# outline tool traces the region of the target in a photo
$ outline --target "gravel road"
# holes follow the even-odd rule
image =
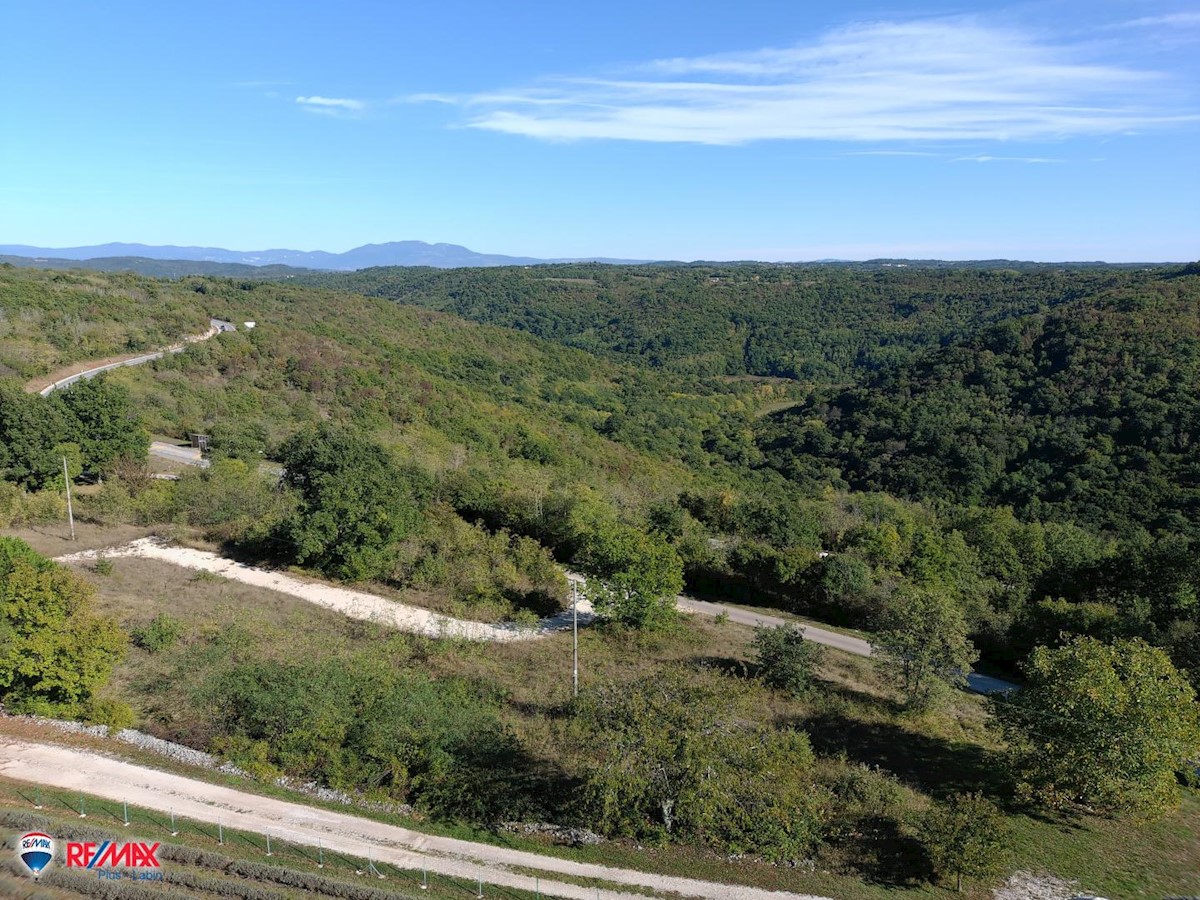
[[[278,841],[310,846],[322,846],[327,850],[416,870],[425,864],[430,872],[472,880],[481,875],[486,884],[532,890],[534,875],[512,871],[516,868],[538,873],[543,895],[582,900],[628,900],[646,890],[714,900],[824,900],[806,895],[620,869],[422,833],[346,814],[260,796],[115,759],[92,751],[0,737],[0,777],[71,791],[83,791],[108,799],[208,823],[271,836]],[[628,888],[602,890],[554,880],[553,876],[600,880]]]
[[[108,558],[133,557],[160,560],[190,569],[207,571],[233,580],[285,593],[354,618],[433,637],[461,637],[469,640],[492,641],[526,640],[571,627],[571,613],[569,609],[530,628],[465,621],[365,592],[314,581],[304,581],[281,572],[242,564],[210,552],[169,545],[156,538],[144,538],[120,547],[86,551],[57,558],[62,563],[86,562],[102,555]],[[792,620],[680,596],[676,607],[688,613],[714,617],[723,613],[728,615],[730,621],[749,626],[778,626]],[[804,623],[804,638],[859,656],[871,656],[872,646],[863,639]],[[968,690],[983,694],[1013,690],[1017,686],[997,678],[973,673],[968,678]],[[587,600],[579,600],[580,624],[589,624],[594,616]],[[587,580],[579,573],[567,572],[569,581],[581,585]]]
[[[535,628],[519,628],[513,625],[480,623],[462,620],[365,592],[316,581],[305,581],[279,571],[248,566],[207,551],[169,545],[156,538],[144,538],[120,547],[86,551],[57,558],[60,563],[86,562],[101,556],[108,558],[132,557],[159,560],[190,569],[209,572],[233,580],[287,594],[356,619],[373,622],[404,631],[435,637],[456,637],[480,641],[509,641],[530,639],[549,632],[570,627],[570,611],[543,621]],[[591,620],[590,605],[580,602],[581,624]]]

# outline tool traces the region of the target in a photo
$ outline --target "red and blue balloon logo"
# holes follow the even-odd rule
[[[55,846],[53,838],[47,834],[35,832],[29,832],[18,839],[18,854],[21,861],[36,879],[47,866],[53,858]]]

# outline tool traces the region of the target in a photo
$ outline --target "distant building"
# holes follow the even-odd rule
[[[252,329],[256,327],[256,321],[247,321],[243,323],[246,329]]]

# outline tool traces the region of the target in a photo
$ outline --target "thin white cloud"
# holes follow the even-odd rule
[[[1189,11],[1153,16],[1141,17],[1120,23],[1115,27],[1200,27],[1200,12]]]
[[[456,103],[468,112],[468,126],[553,141],[604,139],[732,145],[764,140],[824,140],[871,142],[1032,140],[1107,134],[1200,120],[1196,108],[1167,103],[1173,81],[1164,74],[1096,60],[1092,47],[1044,40],[1028,33],[959,18],[898,23],[869,22],[830,32],[811,43],[791,47],[655,61],[627,73],[628,77],[562,78],[531,87],[458,96],[437,95],[409,99]]]
[[[1043,157],[1011,156],[999,156],[981,154],[956,158],[954,162],[975,162],[979,163],[996,162],[1015,162],[1031,164],[1043,164],[1063,162],[1065,160]]]
[[[361,113],[365,110],[366,104],[360,100],[345,98],[330,98],[317,95],[311,96],[297,96],[294,101],[307,111],[329,115],[340,115]]]
[[[931,152],[925,151],[885,150],[865,150],[863,151],[853,151],[843,154],[847,156],[886,156],[909,157],[935,157],[940,155]]]

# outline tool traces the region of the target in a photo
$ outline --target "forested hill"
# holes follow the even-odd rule
[[[210,316],[192,291],[175,284],[123,273],[55,272],[18,268],[0,261],[0,379],[15,378],[24,381],[75,362],[160,348],[185,336],[207,330]]]
[[[637,266],[573,265],[442,271],[384,268],[308,277],[313,282],[453,313],[472,320],[526,331],[570,346],[647,365],[696,374],[776,376],[818,383],[844,383],[880,367],[911,361],[925,349],[970,334],[991,323],[1055,308],[1059,304],[1119,289],[1140,289],[1179,268],[951,268],[743,265]]]
[[[1123,279],[1096,294],[1045,313],[1003,322],[910,361],[886,366],[863,383],[830,395],[815,394],[810,403],[781,412],[760,424],[757,438],[770,464],[799,482],[845,484],[859,490],[881,490],[913,498],[939,498],[959,504],[1011,505],[1026,519],[1076,522],[1121,532],[1135,523],[1149,528],[1200,534],[1200,274],[1191,267],[1168,277]]]

